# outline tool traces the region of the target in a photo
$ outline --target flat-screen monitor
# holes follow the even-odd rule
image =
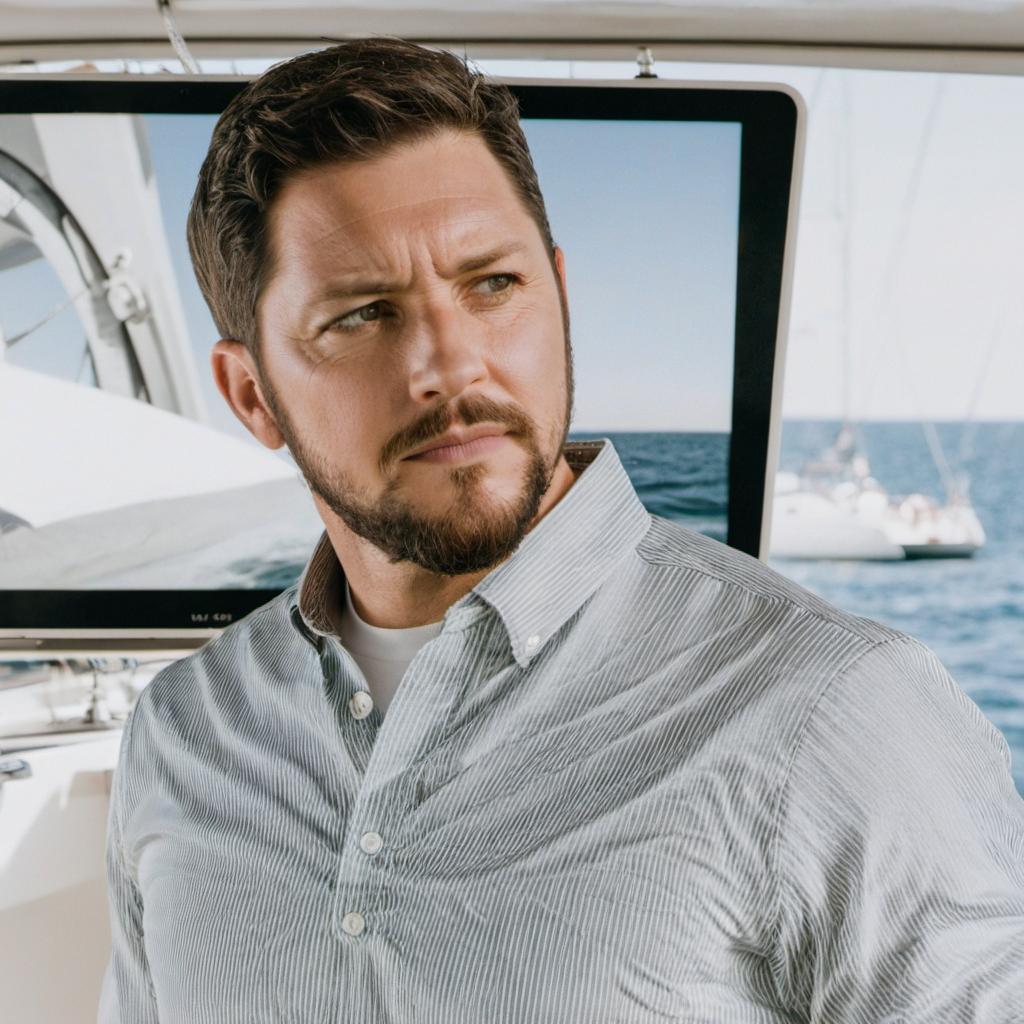
[[[244,431],[213,385],[208,354],[218,335],[193,275],[185,239],[186,215],[216,119],[246,77],[76,75],[0,78],[0,646],[10,651],[195,646],[294,583],[323,529],[308,490],[287,452],[270,452]],[[786,87],[636,80],[620,82],[513,82],[556,241],[565,251],[577,400],[569,438],[609,437],[647,508],[751,554],[760,554],[768,499],[767,472],[774,448],[801,125],[800,100]]]

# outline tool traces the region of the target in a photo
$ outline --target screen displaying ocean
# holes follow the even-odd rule
[[[1019,792],[1024,796],[1024,422],[937,425],[940,438],[954,468],[968,473],[972,503],[988,537],[985,546],[971,558],[877,562],[768,560],[773,568],[842,609],[879,621],[919,639],[936,653],[957,682],[1001,732],[1011,749],[1013,777]],[[610,437],[647,510],[724,541],[726,524],[728,441],[727,434],[574,432],[572,437]],[[942,499],[942,482],[920,425],[913,423],[865,423],[859,431],[874,477],[894,496],[918,491]],[[797,472],[804,461],[816,456],[836,438],[838,422],[785,421],[779,467]]]

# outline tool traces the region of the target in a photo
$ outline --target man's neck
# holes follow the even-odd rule
[[[363,622],[383,628],[408,628],[440,621],[449,607],[458,601],[498,566],[493,565],[477,572],[456,576],[439,575],[407,562],[392,564],[381,550],[352,531],[316,497],[314,499],[348,583],[354,608]],[[527,532],[534,527],[569,490],[576,476],[563,455],[556,468],[553,479]]]

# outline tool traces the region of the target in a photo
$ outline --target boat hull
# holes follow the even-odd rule
[[[965,558],[971,558],[978,549],[977,545],[966,543],[962,544],[931,544],[907,545],[903,546],[905,557],[909,560]]]

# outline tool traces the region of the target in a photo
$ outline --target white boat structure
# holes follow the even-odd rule
[[[6,337],[0,316],[0,436],[18,441],[0,447],[0,583],[6,588],[159,586],[173,563],[224,541],[226,516],[252,530],[282,534],[280,524],[297,515],[315,534],[305,489],[295,468],[273,454],[214,429],[208,423],[160,209],[144,123],[134,114],[97,118],[52,114],[28,119],[0,115],[0,270],[10,270],[44,259],[61,284],[81,330],[81,367],[91,368],[96,386],[29,370],[3,358],[65,307],[52,310],[30,327]],[[79,173],[83,153],[92,153],[88,173]]]
[[[800,473],[780,472],[776,475],[770,550],[773,557],[792,559],[887,560],[970,557],[985,544],[985,533],[964,488],[951,486],[944,505],[922,492],[893,497],[872,475],[867,457],[857,448],[852,427],[844,423],[834,444],[817,461],[806,464]]]

